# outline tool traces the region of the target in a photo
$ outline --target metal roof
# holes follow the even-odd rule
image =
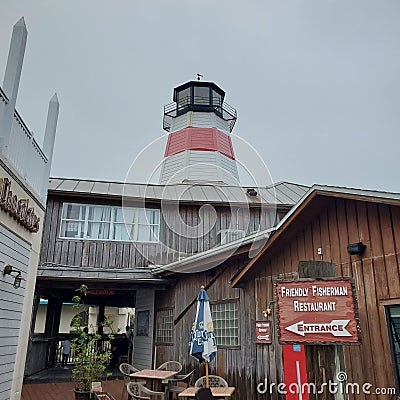
[[[270,235],[275,229],[271,228],[266,230],[260,231],[245,237],[213,248],[193,255],[166,265],[154,266],[151,269],[152,273],[162,275],[169,272],[174,273],[194,273],[204,271],[215,267],[220,264],[221,257],[228,258],[239,252],[240,253],[239,249],[245,246],[249,246],[253,250],[255,254],[258,253],[266,242],[267,242]]]
[[[48,191],[51,193],[57,193],[96,196],[124,197],[128,198],[137,199],[173,201],[185,202],[233,204],[243,204],[286,205],[291,206],[298,202],[303,195],[310,189],[306,186],[287,182],[281,182],[270,186],[255,188],[258,193],[256,197],[251,197],[246,194],[248,187],[233,186],[200,182],[192,182],[167,185],[114,182],[108,181],[86,180],[62,178],[50,178]]]
[[[37,273],[38,278],[47,279],[67,280],[74,279],[81,279],[84,281],[92,280],[101,281],[112,281],[121,282],[128,281],[132,283],[136,282],[158,284],[165,284],[167,281],[154,276],[150,269],[146,268],[139,269],[111,268],[101,268],[87,267],[83,268],[78,266],[69,266],[52,264],[39,265]]]

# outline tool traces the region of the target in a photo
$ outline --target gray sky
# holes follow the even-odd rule
[[[196,77],[197,71],[226,90],[226,102],[238,109],[238,120],[234,133],[253,145],[265,160],[274,181],[286,180],[306,184],[318,183],[395,191],[400,191],[399,167],[400,91],[400,2],[396,0],[305,0],[301,1],[269,0],[155,0],[151,1],[123,0],[104,1],[96,0],[0,0],[0,74],[4,74],[12,26],[23,15],[29,32],[17,107],[28,126],[34,131],[38,141],[42,143],[48,103],[55,90],[60,100],[60,114],[51,176],[124,180],[131,163],[142,149],[165,133],[162,129],[163,105],[172,101],[172,88]],[[163,156],[157,152],[151,161],[159,162]]]

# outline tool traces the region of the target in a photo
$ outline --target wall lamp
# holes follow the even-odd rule
[[[6,275],[11,275],[12,277],[12,273],[16,273],[14,280],[13,286],[16,290],[17,289],[20,287],[22,279],[23,279],[22,276],[21,271],[18,270],[12,267],[12,266],[8,264],[4,266],[3,272],[3,276]]]
[[[267,308],[262,311],[265,318],[269,318],[267,317],[271,316],[272,312],[272,304],[276,302],[274,301],[270,301],[268,304]]]
[[[362,243],[363,242],[357,242],[359,243],[348,244],[347,249],[348,253],[351,255],[362,255],[362,254],[365,250],[367,246]]]

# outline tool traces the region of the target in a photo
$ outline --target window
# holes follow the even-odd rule
[[[194,104],[199,105],[209,105],[210,103],[210,88],[208,87],[199,87],[195,86],[194,89]]]
[[[190,92],[190,88],[186,88],[178,93],[178,108],[181,108],[187,106],[191,103],[190,98],[191,97]]]
[[[214,328],[214,331],[218,346],[239,346],[239,336],[237,302],[227,302],[225,303],[217,303],[211,305],[211,310]]]
[[[151,242],[158,241],[160,218],[160,213],[158,209],[151,209],[89,205],[70,203],[64,203],[62,212],[60,238],[71,238],[101,240],[126,241]]]
[[[388,307],[387,312],[389,329],[391,346],[392,352],[393,363],[395,371],[395,375],[397,383],[398,390],[400,386],[400,326],[400,306],[394,306]]]
[[[156,342],[159,344],[173,344],[173,309],[167,309],[165,310],[161,310],[157,312],[156,319]]]

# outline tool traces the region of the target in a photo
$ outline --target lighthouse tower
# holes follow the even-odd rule
[[[169,134],[161,170],[160,179],[160,184],[172,184],[186,182],[208,182],[238,185],[239,180],[236,162],[230,135],[237,118],[237,111],[224,102],[225,92],[214,83],[202,81],[190,81],[174,89],[173,96],[173,102],[164,107],[164,116],[163,127]]]

